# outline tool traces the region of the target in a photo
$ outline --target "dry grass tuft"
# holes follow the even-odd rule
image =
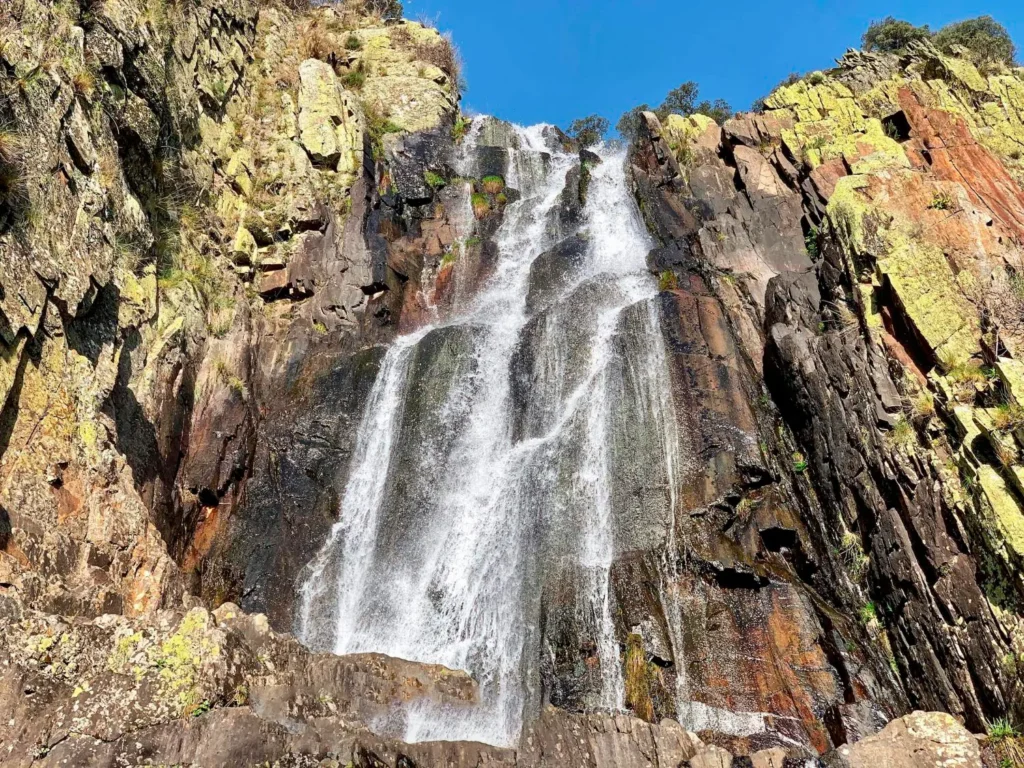
[[[299,32],[298,45],[299,54],[302,60],[313,59],[328,61],[334,55],[335,47],[330,36],[317,20],[312,20],[303,25]]]

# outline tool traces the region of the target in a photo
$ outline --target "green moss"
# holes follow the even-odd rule
[[[642,637],[637,634],[630,634],[627,639],[624,669],[625,702],[627,707],[639,718],[648,722],[654,722],[655,717],[654,704],[652,696],[651,673],[644,649]]]
[[[792,455],[794,472],[801,474],[805,472],[808,469],[809,465],[803,454],[799,452],[794,452]]]
[[[674,273],[670,270],[664,270],[659,276],[659,291],[669,291],[678,289],[678,279]]]
[[[427,169],[424,173],[425,182],[434,190],[439,190],[447,185],[447,180],[441,175]]]

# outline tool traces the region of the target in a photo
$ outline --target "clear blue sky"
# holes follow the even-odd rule
[[[950,21],[990,13],[1007,27],[1019,48],[1024,49],[1024,0],[787,0],[783,2],[683,0],[405,0],[406,18],[431,17],[440,29],[452,32],[465,60],[465,74],[469,85],[462,107],[524,124],[549,122],[564,126],[574,118],[597,112],[609,118],[613,125],[622,112],[643,101],[657,106],[667,91],[689,79],[700,83],[702,98],[726,98],[736,109],[745,109],[791,72],[826,68],[850,46],[856,46],[870,21],[889,15],[938,28]]]

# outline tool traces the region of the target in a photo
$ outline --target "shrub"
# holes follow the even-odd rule
[[[654,110],[647,104],[640,105],[624,113],[616,124],[616,130],[626,140],[633,141],[638,137],[642,119],[641,112],[652,111],[663,121],[671,114],[686,116],[694,114],[702,114],[721,124],[730,118],[734,113],[729,103],[722,99],[697,101],[699,94],[699,87],[694,81],[687,81],[669,92],[660,106]]]
[[[887,441],[891,446],[904,451],[909,451],[917,444],[917,437],[914,429],[911,423],[906,417],[901,415],[896,421],[892,429],[887,436]]]
[[[912,400],[911,407],[913,417],[918,420],[925,421],[935,415],[935,402],[933,394],[927,390],[923,390]]]
[[[918,27],[908,22],[890,16],[880,21],[872,22],[862,37],[862,48],[866,51],[874,51],[886,53],[897,53],[903,51],[914,41],[925,40],[931,38],[931,33],[927,25]]]
[[[616,130],[623,139],[630,142],[636,141],[639,137],[642,120],[641,113],[648,111],[653,111],[649,105],[645,103],[638,106],[624,113],[620,118],[616,124]]]
[[[859,612],[859,617],[862,624],[868,626],[878,622],[878,617],[876,604],[870,601],[863,606],[862,606]]]
[[[318,23],[314,20],[304,25],[299,32],[298,48],[300,56],[303,60],[309,59],[328,60],[333,49],[330,39]]]
[[[577,141],[581,147],[587,147],[595,145],[602,141],[610,126],[609,120],[598,115],[591,115],[586,117],[574,120],[569,126],[567,134]]]
[[[796,473],[801,474],[805,472],[808,469],[809,465],[803,454],[799,452],[794,452],[792,456],[793,460],[793,469]]]
[[[996,430],[1001,431],[1012,431],[1024,426],[1024,410],[1019,405],[1013,404],[1002,404],[996,408],[993,417],[993,424]]]
[[[976,18],[954,23],[942,28],[934,37],[935,45],[944,52],[952,53],[954,46],[962,46],[968,49],[976,62],[980,64],[990,63],[1013,64],[1016,54],[1016,48],[1007,30],[990,16],[986,15]]]
[[[362,50],[363,45],[359,37],[352,33],[345,39],[344,46],[347,50],[354,51]]]
[[[733,116],[733,111],[728,102],[722,99],[717,99],[712,102],[706,100],[699,103],[694,111],[694,114],[700,114],[710,118],[720,125],[725,122]]]
[[[382,20],[399,20],[403,17],[404,9],[402,3],[398,0],[363,0],[364,11],[368,14],[373,15],[378,17]]]
[[[20,135],[12,128],[8,126],[0,124],[0,163],[13,164],[19,162],[24,147],[24,143]]]
[[[812,260],[816,261],[820,253],[819,238],[819,230],[815,227],[811,227],[805,237],[805,250]]]
[[[846,531],[842,538],[842,544],[839,553],[850,577],[855,582],[861,582],[867,570],[870,560],[864,551],[860,536],[850,531]]]
[[[341,79],[344,86],[352,90],[361,90],[365,83],[366,77],[363,71],[354,70],[345,74]]]
[[[931,204],[927,207],[934,210],[950,210],[954,208],[955,202],[950,194],[943,192],[939,192],[934,195]]]
[[[687,81],[667,94],[662,104],[656,111],[660,119],[664,120],[669,114],[677,114],[685,116],[693,114],[701,114],[709,117],[719,124],[723,123],[732,116],[733,111],[730,105],[724,99],[717,99],[713,101],[705,100],[698,103],[699,87],[694,81]]]

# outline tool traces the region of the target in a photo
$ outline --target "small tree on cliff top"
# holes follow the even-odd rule
[[[701,114],[711,118],[718,124],[722,124],[734,114],[730,104],[723,99],[696,101],[699,97],[699,86],[693,81],[687,81],[669,92],[660,107],[652,110],[647,103],[634,108],[623,114],[616,125],[616,129],[625,140],[633,141],[637,136],[641,121],[641,113],[645,111],[654,111],[660,120],[664,120],[671,114],[686,116],[694,114]]]
[[[912,42],[920,40],[932,40],[939,49],[946,53],[954,53],[957,45],[967,49],[977,64],[1001,63],[1011,65],[1014,61],[1016,49],[1007,29],[990,16],[986,15],[950,24],[933,34],[927,25],[917,26],[890,16],[880,21],[872,22],[862,38],[862,46],[865,51],[896,53],[906,50]]]
[[[566,133],[577,141],[583,148],[595,145],[601,141],[609,130],[610,124],[607,119],[598,115],[592,115],[572,121]]]
[[[934,37],[935,45],[944,52],[952,53],[955,46],[959,45],[968,49],[977,64],[998,63],[1012,65],[1016,55],[1016,48],[1006,28],[990,16],[986,15],[980,17],[951,24],[941,29]]]
[[[906,21],[890,16],[880,21],[872,22],[862,37],[862,48],[866,51],[872,52],[897,53],[904,50],[914,41],[927,40],[932,36],[928,25],[918,27]]]
[[[627,141],[633,141],[638,137],[641,123],[641,113],[647,111],[652,111],[650,106],[645,103],[634,108],[626,112],[621,116],[616,125],[616,130],[623,139]]]

